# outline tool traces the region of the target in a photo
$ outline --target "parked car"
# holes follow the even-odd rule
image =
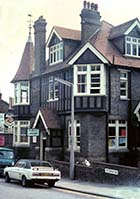
[[[26,159],[21,159],[17,161],[13,167],[7,167],[4,169],[5,181],[6,182],[8,183],[9,182],[12,180],[16,180],[21,182],[22,186],[26,187],[27,186],[33,185],[35,183],[40,183],[42,184],[47,183],[49,187],[53,187],[54,186],[56,181],[60,180],[61,176],[61,172],[57,169],[54,168],[49,162],[45,161],[36,160]]]
[[[5,167],[9,166],[13,166],[14,164],[14,153],[12,149],[4,147],[0,147],[0,175],[3,175],[4,169]]]

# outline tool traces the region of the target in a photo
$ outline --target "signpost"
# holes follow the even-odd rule
[[[69,87],[71,87],[71,136],[70,140],[71,138],[70,143],[71,143],[70,150],[70,179],[73,180],[74,180],[74,167],[75,161],[74,146],[74,84],[70,82],[59,78],[55,78],[55,80]]]

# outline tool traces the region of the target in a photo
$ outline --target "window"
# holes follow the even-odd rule
[[[56,130],[53,131],[52,129],[50,139],[50,146],[53,147],[62,147],[62,136],[61,131],[54,131]]]
[[[79,120],[78,120],[74,122],[74,148],[76,149],[80,149],[80,124]],[[71,142],[71,123],[69,120],[68,125],[68,148],[70,148]]]
[[[60,43],[50,47],[50,63],[51,65],[57,63],[61,62],[62,60],[63,62],[63,43],[62,42]]]
[[[126,40],[125,45],[125,54],[131,56],[140,57],[140,38],[137,38],[126,36],[126,39],[125,42]]]
[[[128,97],[128,72],[124,71],[120,71],[120,98],[123,99],[127,99]]]
[[[53,100],[57,100],[58,98],[58,82],[54,80],[54,76],[50,76],[49,79],[49,92],[48,99],[49,101]]]
[[[110,120],[109,123],[109,134],[108,141],[109,149],[114,149],[127,148],[127,121],[123,120]]]
[[[96,64],[91,64],[93,65],[87,64],[89,65],[80,65],[74,66],[74,84],[75,88],[74,89],[75,95],[105,95],[105,84],[106,86],[105,78],[105,72],[104,65]]]
[[[29,144],[29,137],[27,135],[27,130],[30,126],[30,122],[28,121],[15,121],[14,124],[14,144]]]
[[[18,104],[29,104],[29,82],[27,81],[23,81],[21,82],[15,83],[15,98],[14,96],[15,101],[15,105]]]

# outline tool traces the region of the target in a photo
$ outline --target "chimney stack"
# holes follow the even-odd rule
[[[46,44],[45,46],[46,38],[46,22],[44,18],[42,17],[44,16],[40,16],[38,20],[36,20],[34,24],[35,34],[35,72],[36,74],[40,74],[41,70],[45,67],[46,57]]]
[[[98,5],[93,3],[92,1],[92,3],[85,1],[83,3],[83,8],[80,15],[81,17],[81,37],[82,43],[86,42],[100,27],[101,22],[100,21],[100,17],[101,19],[100,13],[98,11]]]

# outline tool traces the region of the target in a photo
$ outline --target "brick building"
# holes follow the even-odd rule
[[[56,81],[56,77],[73,83],[74,87],[75,138],[75,156],[76,160],[88,159],[91,162],[95,160],[127,165],[136,166],[139,159],[140,134],[139,122],[137,118],[139,114],[140,86],[140,21],[136,18],[115,27],[106,21],[101,21],[100,13],[98,10],[98,5],[84,1],[83,7],[80,14],[81,20],[81,30],[74,30],[62,27],[54,26],[49,36],[46,41],[46,21],[42,16],[34,22],[35,39],[34,48],[30,33],[26,44],[19,68],[13,80],[15,88],[15,102],[14,107],[15,115],[14,140],[13,144],[18,154],[20,155],[45,159],[69,160],[71,120],[71,88]],[[29,128],[39,129],[39,135],[29,136],[27,132]],[[46,44],[49,50],[48,60],[46,60]]]
[[[12,104],[12,98],[9,99],[9,102],[11,103],[8,103],[2,99],[2,93],[0,93],[0,147],[8,147],[12,148],[13,144],[13,115],[12,111],[13,113]]]

